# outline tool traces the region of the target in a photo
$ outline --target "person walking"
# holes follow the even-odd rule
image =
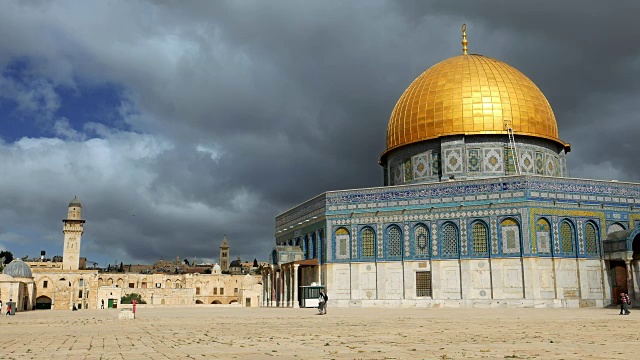
[[[0,314],[1,316],[2,308],[2,302],[0,299]]]
[[[104,299],[102,299],[101,302],[101,309],[104,309]]]
[[[5,316],[9,316],[11,312],[11,303],[8,303],[7,308],[7,310]]]
[[[318,301],[319,301],[318,309],[319,311],[319,315],[323,315],[326,310],[325,308],[326,304],[324,291],[322,290],[320,290]]]
[[[631,313],[628,309],[628,307],[631,303],[630,299],[627,293],[622,292],[620,293],[621,301],[620,315],[628,315]]]

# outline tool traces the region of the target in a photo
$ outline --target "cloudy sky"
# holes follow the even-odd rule
[[[109,262],[151,262],[160,258],[198,258],[216,261],[222,235],[227,233],[233,257],[264,260],[274,243],[274,216],[315,195],[328,190],[382,185],[382,169],[376,162],[385,145],[386,126],[395,102],[415,77],[435,63],[461,53],[460,25],[467,22],[470,51],[502,60],[521,70],[543,90],[555,111],[562,140],[572,143],[569,164],[572,177],[640,181],[638,138],[640,134],[640,54],[637,19],[640,15],[640,1],[565,1],[259,1],[99,1],[6,1],[0,12],[0,247],[19,255],[62,254],[62,223],[68,202],[76,195],[82,202],[86,222],[81,254],[103,265]]]

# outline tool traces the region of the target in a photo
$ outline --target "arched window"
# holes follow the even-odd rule
[[[536,224],[536,229],[537,249],[538,253],[548,254],[551,253],[551,238],[550,225],[548,221],[544,218],[539,218]]]
[[[442,244],[442,252],[443,256],[448,257],[455,257],[459,256],[458,239],[458,231],[456,227],[453,223],[448,222],[442,226],[441,232],[442,234],[441,238]]]
[[[342,227],[337,229],[335,233],[336,243],[336,259],[349,259],[349,251],[350,233],[346,228]]]
[[[626,230],[625,229],[625,228],[622,224],[618,223],[614,223],[610,225],[607,230],[607,235],[613,232]]]
[[[473,222],[472,231],[472,237],[473,253],[480,255],[488,255],[488,242],[487,229],[485,225],[480,221]]]
[[[361,233],[362,249],[362,258],[375,258],[375,234],[372,229],[367,227],[363,229]]]
[[[586,252],[590,254],[598,254],[598,234],[595,226],[592,222],[587,222],[585,226],[584,236],[585,238],[585,244]]]
[[[315,258],[315,232],[308,237],[309,238],[308,257],[310,259]]]
[[[563,221],[561,224],[560,229],[561,251],[564,253],[574,253],[574,234],[572,225],[567,221]]]
[[[507,218],[502,221],[500,227],[501,225],[502,252],[506,254],[517,254],[521,253],[520,244],[520,230],[518,222],[512,218]]]
[[[429,231],[425,225],[419,224],[414,228],[415,246],[415,250],[416,256],[429,256]]]
[[[400,229],[397,225],[393,225],[388,228],[387,233],[387,256],[393,258],[397,258],[402,256],[402,234]]]

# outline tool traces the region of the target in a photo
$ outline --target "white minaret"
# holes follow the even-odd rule
[[[79,270],[79,265],[80,253],[81,237],[83,233],[83,226],[86,220],[82,220],[82,206],[76,196],[69,204],[67,218],[63,220],[64,247],[63,252],[63,270]]]

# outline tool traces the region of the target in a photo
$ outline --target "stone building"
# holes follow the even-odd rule
[[[176,274],[172,273],[158,272],[152,267],[151,273],[145,274],[130,272],[124,267],[122,272],[102,272],[96,269],[82,270],[80,264],[80,238],[84,230],[84,221],[81,214],[82,205],[76,197],[69,205],[67,217],[63,222],[64,244],[62,262],[35,262],[25,263],[20,260],[15,260],[5,268],[0,278],[0,298],[4,303],[11,298],[19,304],[18,311],[37,309],[48,309],[71,310],[74,306],[79,310],[100,308],[104,300],[105,307],[117,307],[122,296],[137,292],[150,305],[161,305],[230,304],[239,303],[240,291],[244,284],[247,291],[257,291],[256,286],[260,287],[257,297],[253,296],[247,306],[258,306],[261,300],[261,276],[254,276],[255,282],[249,282],[244,275],[223,275],[218,264],[211,267],[211,274],[189,273]],[[173,262],[159,263],[161,267],[183,266],[178,258],[177,265]],[[227,252],[229,247],[225,240]]]
[[[387,131],[387,146],[379,161],[383,169],[383,187],[325,192],[276,217],[275,246],[270,255],[270,267],[263,269],[263,306],[300,306],[300,288],[314,282],[326,286],[333,306],[487,306],[554,307],[604,306],[617,302],[619,292],[628,291],[636,301],[639,297],[640,221],[640,184],[568,178],[566,163],[571,146],[560,139],[555,116],[545,96],[529,78],[508,64],[482,55],[468,54],[466,36],[463,35],[463,54],[442,61],[419,75],[401,96],[391,114]]]
[[[6,311],[6,304],[11,301],[15,303],[15,311],[19,312],[31,310],[35,305],[35,296],[36,292],[34,280],[30,267],[19,259],[15,259],[5,267],[0,275],[0,298],[4,307],[1,312]]]

